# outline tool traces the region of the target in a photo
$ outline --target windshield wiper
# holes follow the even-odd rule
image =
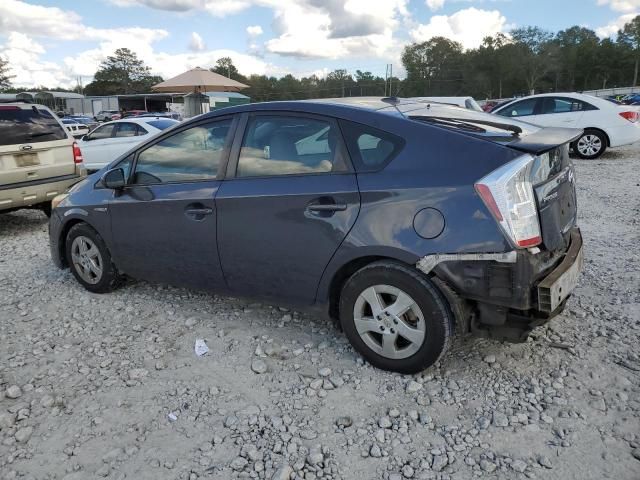
[[[462,120],[458,119],[444,117],[426,116],[412,116],[411,119],[415,119],[421,121],[432,123],[440,125],[447,127],[452,127],[470,131],[476,133],[486,133],[485,129],[472,124]]]

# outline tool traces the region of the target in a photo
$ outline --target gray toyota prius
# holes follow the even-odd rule
[[[421,371],[441,358],[454,334],[468,333],[512,341],[524,341],[531,330],[560,313],[577,282],[583,261],[582,237],[576,225],[576,194],[569,147],[581,134],[581,130],[539,127],[439,103],[393,98],[361,98],[252,104],[218,110],[181,123],[136,147],[55,199],[49,228],[52,258],[57,266],[70,269],[79,283],[91,292],[105,293],[119,286],[125,277],[266,300],[293,306],[336,321],[357,351],[376,367],[406,373]]]

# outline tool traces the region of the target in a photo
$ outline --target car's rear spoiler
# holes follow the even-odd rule
[[[543,128],[533,133],[516,139],[507,144],[509,147],[532,154],[541,154],[563,144],[575,141],[582,135],[583,129],[567,128]]]

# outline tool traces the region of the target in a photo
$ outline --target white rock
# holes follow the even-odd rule
[[[415,393],[419,391],[423,388],[423,385],[413,380],[407,384],[406,388],[406,392],[409,393]]]
[[[6,393],[5,393],[7,398],[13,399],[17,399],[18,398],[22,395],[22,391],[20,387],[16,385],[11,385],[11,386],[7,388]]]
[[[252,371],[256,373],[257,374],[263,374],[267,372],[268,368],[266,362],[258,358],[257,358],[252,361],[251,366]]]
[[[21,443],[25,443],[29,440],[33,433],[33,427],[28,427],[20,428],[15,434],[15,438],[17,442]]]

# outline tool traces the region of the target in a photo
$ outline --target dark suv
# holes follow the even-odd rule
[[[455,331],[522,342],[531,329],[561,312],[582,267],[582,240],[576,222],[574,174],[567,147],[582,131],[571,129],[547,129],[447,105],[395,99],[366,98],[351,101],[279,102],[246,105],[219,110],[187,121],[138,146],[55,200],[50,225],[51,253],[58,267],[70,267],[77,280],[91,292],[107,292],[118,285],[123,276],[287,303],[337,320],[354,347],[376,367],[408,373],[422,370],[440,359]]]

